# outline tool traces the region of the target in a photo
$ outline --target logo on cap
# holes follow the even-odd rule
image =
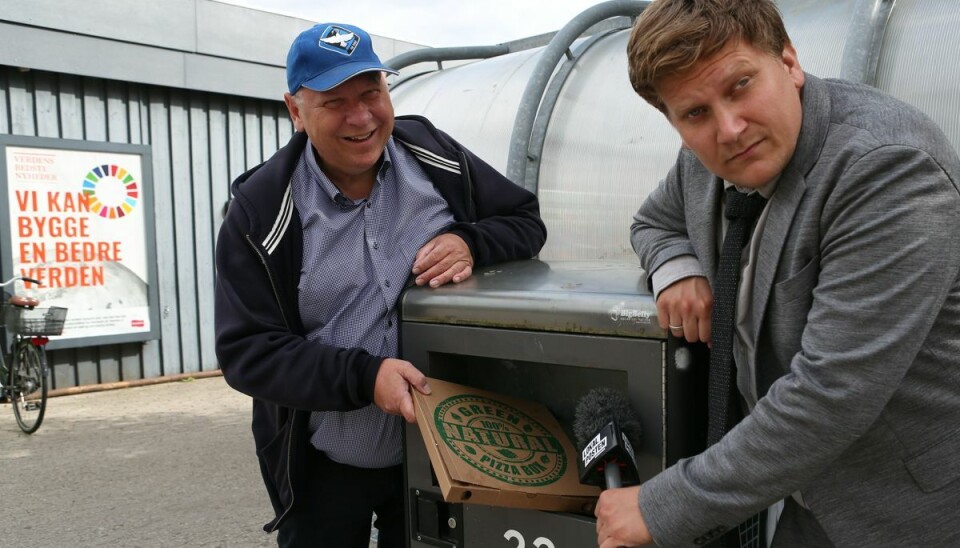
[[[322,34],[317,45],[346,55],[351,55],[358,45],[360,41],[360,37],[348,30],[337,26],[329,26]]]

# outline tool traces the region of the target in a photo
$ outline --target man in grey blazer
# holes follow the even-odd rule
[[[725,186],[769,198],[743,252],[733,340],[737,387],[746,416],[717,443],[636,487],[604,491],[596,508],[598,543],[603,548],[656,543],[661,546],[707,545],[748,517],[782,500],[784,504],[773,546],[960,546],[960,162],[954,149],[936,125],[917,110],[869,87],[804,74],[775,7],[770,0],[657,0],[638,19],[628,45],[631,83],[640,96],[663,112],[681,136],[684,145],[672,170],[636,213],[630,237],[643,267],[650,273],[662,327],[687,340],[711,343],[711,313],[719,243],[729,222],[722,218]]]

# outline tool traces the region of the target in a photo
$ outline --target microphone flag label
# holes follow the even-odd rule
[[[543,486],[551,484],[562,478],[568,466],[566,454],[560,441],[544,426],[528,415],[507,404],[490,398],[468,394],[461,394],[444,400],[435,408],[434,421],[439,437],[461,460],[490,477],[515,486]]]
[[[608,443],[607,437],[605,433],[601,433],[591,440],[591,442],[583,449],[581,456],[584,467],[589,467],[592,461],[600,455],[603,454],[607,447]]]

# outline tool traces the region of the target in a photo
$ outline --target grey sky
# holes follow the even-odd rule
[[[574,17],[601,0],[341,0],[337,1],[323,0],[218,0],[224,2],[321,22],[335,22],[355,24],[374,34],[435,47],[479,45],[490,45],[558,30]]]

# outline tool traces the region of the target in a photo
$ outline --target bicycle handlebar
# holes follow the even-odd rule
[[[0,283],[0,287],[3,287],[20,280],[34,284],[38,286],[42,286],[42,283],[40,281],[24,276],[14,276],[7,281]]]

